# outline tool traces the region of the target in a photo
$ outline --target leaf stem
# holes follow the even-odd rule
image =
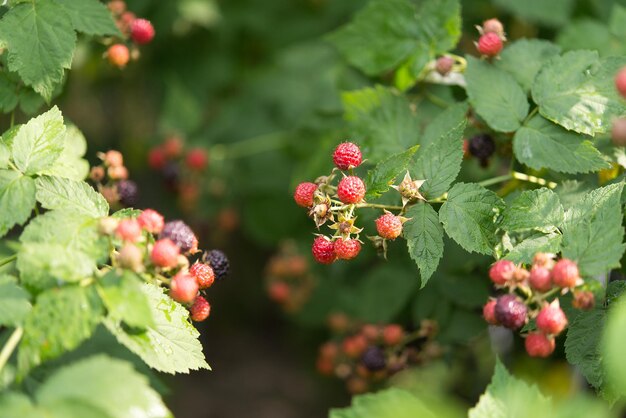
[[[352,207],[357,208],[377,208],[391,210],[402,210],[403,208],[402,206],[390,205],[379,204],[369,203],[359,203],[361,204],[349,205],[345,205],[331,208],[330,210],[333,212],[339,212],[348,209]]]
[[[17,327],[13,332],[2,349],[0,353],[0,372],[2,370],[11,356],[18,344],[23,334],[23,327]]]
[[[534,108],[533,109],[527,116],[522,123],[522,125],[526,125],[538,111],[538,106]]]
[[[11,113],[10,118],[10,128],[13,128],[15,120],[15,111],[14,109]]]
[[[0,267],[1,267],[12,262],[16,260],[17,256],[17,254],[14,254],[10,256],[1,260],[0,261]]]

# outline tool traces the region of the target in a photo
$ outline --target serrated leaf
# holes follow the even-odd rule
[[[404,390],[396,388],[391,388],[376,393],[372,393],[363,395],[359,395],[353,398],[351,406],[343,409],[332,409],[330,412],[330,418],[413,418],[417,417],[424,418],[435,418],[436,415],[420,400],[410,393]]]
[[[494,0],[494,4],[503,8],[512,14],[528,21],[543,24],[549,26],[561,26],[568,22],[573,6],[574,0],[552,0],[548,2],[541,0],[526,0],[521,2],[514,0]]]
[[[30,294],[25,290],[19,286],[16,277],[5,275],[0,275],[0,325],[7,326],[17,326],[22,324],[24,319],[28,314],[32,307],[30,301]]]
[[[585,195],[578,203],[567,211],[563,228],[563,239],[562,252],[563,256],[577,261],[581,274],[593,276],[605,273],[609,270],[620,266],[620,260],[626,247],[623,242],[624,232],[622,225],[622,215],[620,201],[623,183],[619,183],[593,190]]]
[[[537,252],[553,253],[555,254],[560,252],[562,237],[561,233],[553,232],[548,234],[536,233],[526,238],[512,248],[504,258],[512,261],[516,263],[523,263],[530,264]]]
[[[619,4],[614,4],[613,7],[609,24],[610,31],[612,34],[620,39],[624,39],[626,36],[626,7]]]
[[[0,110],[4,113],[10,113],[15,109],[19,101],[18,84],[19,78],[8,72],[4,71],[0,73]]]
[[[501,52],[499,60],[495,61],[496,66],[510,73],[523,88],[526,92],[530,92],[535,76],[544,64],[551,58],[559,54],[561,50],[559,46],[545,40],[537,39],[520,39],[511,43]]]
[[[468,109],[469,107],[467,102],[461,102],[450,106],[442,112],[439,113],[433,120],[429,122],[420,140],[420,145],[423,147],[439,140],[451,131],[454,127],[458,126],[466,120]]]
[[[496,243],[496,227],[495,219],[504,207],[503,201],[493,192],[477,184],[457,183],[448,193],[448,198],[439,211],[439,217],[447,234],[466,250],[470,252],[476,252],[484,254],[491,254]]]
[[[576,316],[570,324],[567,330],[567,336],[565,342],[565,352],[567,361],[573,365],[577,366],[578,369],[592,386],[599,388],[604,384],[605,376],[605,372],[602,363],[602,354],[600,348],[600,342],[606,318],[606,313],[604,309],[597,308],[591,311],[582,312]]]
[[[411,219],[403,225],[403,236],[407,241],[408,250],[411,257],[417,265],[420,271],[420,286],[423,288],[436,270],[443,255],[443,228],[439,221],[438,213],[430,205],[426,203],[419,202],[408,209],[405,216]]]
[[[98,0],[55,0],[56,3],[60,5],[70,18],[74,29],[85,34],[103,36],[107,35],[118,36],[122,36],[114,21],[110,10],[102,3]]]
[[[4,169],[8,168],[8,165],[10,157],[10,150],[8,146],[0,139],[0,169]]]
[[[467,92],[470,102],[477,112],[487,123],[494,130],[502,132],[511,132],[517,130],[528,114],[529,106],[526,96],[522,88],[510,74],[482,60],[469,56],[467,60],[468,64],[465,76],[467,84]]]
[[[612,119],[626,113],[626,106],[616,90],[614,83],[614,76],[626,63],[626,57],[610,57],[600,59],[596,51],[569,51],[561,56],[554,57],[545,64],[537,75],[532,88],[532,94],[534,101],[538,104],[541,115],[567,129],[593,136],[598,133],[604,133],[611,130]]]
[[[610,164],[586,137],[569,132],[538,115],[536,115],[516,132],[513,140],[514,154],[520,162],[532,168],[537,169],[547,168],[555,171],[567,173],[584,173],[609,168]]]
[[[391,156],[377,164],[374,168],[368,171],[366,182],[366,199],[372,199],[380,196],[387,191],[399,175],[406,171],[412,160],[413,156],[420,146],[416,145],[403,152]]]
[[[617,42],[610,32],[606,23],[590,18],[582,18],[574,21],[564,27],[562,31],[558,34],[557,41],[560,46],[566,51],[571,50],[592,50],[597,51],[602,56],[620,55],[624,52],[624,47],[621,42]]]
[[[51,176],[67,178],[75,180],[84,180],[88,175],[90,168],[89,162],[82,158],[86,152],[87,147],[87,143],[83,135],[75,125],[69,125],[66,129],[63,151],[53,166],[41,172],[41,174]]]
[[[69,212],[85,214],[94,217],[98,217],[107,216],[109,209],[108,204],[103,196],[95,191],[91,186],[84,182],[70,179],[46,176],[43,176],[36,179],[36,196],[41,205],[47,209],[54,210],[61,210]]]
[[[24,176],[15,171],[7,170],[0,170],[0,237],[3,236],[16,224],[21,225],[28,219],[36,203],[35,198],[35,182],[29,177]]]
[[[626,342],[623,331],[626,326],[626,300],[623,296],[619,299],[612,301],[611,307],[608,311],[608,316],[606,322],[606,327],[602,335],[602,341],[600,345],[600,350],[602,354],[602,364],[605,374],[606,381],[617,393],[623,396],[626,392],[626,372],[623,360],[623,353],[626,346]],[[621,290],[623,291],[623,285]]]
[[[148,327],[145,331],[129,333],[118,323],[109,319],[103,321],[110,332],[114,334],[120,343],[139,356],[152,368],[167,373],[187,373],[191,370],[210,369],[204,358],[202,351],[202,345],[198,339],[199,333],[188,319],[189,313],[184,307],[164,294],[162,289],[152,285],[144,284],[143,289],[148,299],[156,327]]]
[[[528,229],[540,229],[544,230],[560,226],[564,219],[564,210],[557,195],[549,189],[544,188],[534,190],[524,191],[512,201],[503,214],[502,229],[509,231],[518,231]]]
[[[17,72],[27,86],[31,86],[48,101],[52,98],[55,87],[61,82],[64,76],[64,70],[70,68],[76,41],[76,37],[70,17],[58,3],[49,0],[16,4],[0,19],[0,40],[6,44],[8,51],[8,67],[10,71]]]
[[[150,326],[154,327],[155,325],[151,310],[146,296],[143,291],[141,285],[141,280],[135,275],[128,271],[124,271],[120,274],[114,271],[111,271],[99,281],[98,291],[108,311],[108,317],[112,320],[118,322],[123,322],[132,327],[146,328]]]

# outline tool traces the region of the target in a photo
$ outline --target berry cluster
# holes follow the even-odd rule
[[[497,56],[503,48],[503,44],[506,40],[503,24],[498,19],[493,18],[483,22],[483,26],[476,26],[480,36],[476,43],[476,47],[478,51],[482,56],[490,58]]]
[[[121,33],[126,37],[130,37],[133,43],[129,46],[121,40],[114,40],[107,50],[105,56],[112,65],[119,68],[124,68],[131,59],[137,60],[140,54],[137,46],[146,44],[151,42],[155,35],[155,31],[153,26],[150,21],[141,18],[137,18],[133,12],[127,10],[127,6],[124,0],[110,0],[107,5],[112,14]]]
[[[353,169],[362,164],[362,153],[357,144],[346,142],[338,145],[334,151],[333,158],[335,166],[330,175],[319,177],[314,183],[308,182],[301,183],[295,188],[294,197],[296,204],[307,209],[309,216],[313,218],[318,228],[327,222],[331,222],[330,228],[335,231],[332,237],[321,234],[314,239],[312,246],[312,252],[316,261],[323,264],[330,264],[338,259],[347,260],[355,258],[360,253],[362,242],[359,237],[363,229],[355,225],[356,218],[355,209],[366,207],[383,208],[384,212],[375,222],[378,235],[370,238],[378,248],[385,252],[387,241],[396,240],[402,233],[403,225],[408,219],[389,211],[386,206],[365,203],[366,187],[362,179],[353,173]],[[400,214],[404,211],[406,204],[423,198],[418,190],[425,181],[421,180],[414,181],[408,173],[398,186],[392,186],[401,194],[403,205],[400,209]],[[332,184],[340,169],[341,176],[336,186]]]
[[[269,298],[281,306],[286,312],[296,312],[308,301],[315,284],[314,278],[309,270],[309,264],[306,258],[299,253],[296,246],[293,242],[289,241],[282,244],[279,253],[272,257],[269,261],[266,268],[266,287]]]
[[[569,292],[573,293],[573,306],[578,309],[587,310],[592,308],[595,302],[593,293],[581,289],[584,283],[579,274],[578,268],[575,262],[565,258],[555,261],[553,255],[544,253],[536,253],[530,271],[507,260],[500,260],[493,264],[489,272],[489,277],[498,289],[508,290],[507,293],[495,299],[491,299],[483,306],[483,316],[490,325],[500,325],[513,330],[521,329],[531,319],[535,320],[536,328],[525,335],[525,345],[527,353],[534,357],[548,357],[555,349],[555,339],[566,327],[569,321],[560,306],[558,296],[549,302],[550,297]]]
[[[189,257],[200,252],[198,248],[198,242],[192,230],[179,219],[165,223],[162,215],[151,209],[146,209],[135,218],[116,219],[112,217],[104,218],[100,221],[100,233],[109,236],[114,247],[111,258],[113,267],[131,270],[138,274],[156,278],[158,283],[169,286],[169,295],[176,301],[186,305],[189,309],[191,319],[198,322],[204,320],[209,316],[211,307],[205,297],[205,292],[216,281],[222,280],[229,274],[229,262],[223,252],[216,250],[205,252],[200,261],[190,264]]]
[[[366,392],[374,386],[383,384],[385,380],[394,374],[412,365],[422,364],[440,356],[441,350],[438,344],[433,340],[436,333],[436,325],[431,321],[423,321],[419,329],[410,333],[401,326],[396,324],[377,325],[373,324],[366,324],[353,331],[325,343],[320,348],[316,366],[319,373],[328,376],[335,376],[345,381],[348,391],[353,394]]]
[[[103,163],[92,167],[89,176],[96,186],[97,190],[104,196],[111,206],[115,207],[121,205],[125,207],[131,207],[137,204],[139,193],[138,185],[133,181],[128,179],[128,170],[124,165],[122,153],[113,149],[105,153],[99,153],[98,156]]]
[[[626,117],[621,117],[614,120],[612,124],[612,128],[611,137],[614,145],[622,147],[626,145]],[[615,86],[617,90],[622,97],[626,99],[626,67],[624,67],[615,75]]]

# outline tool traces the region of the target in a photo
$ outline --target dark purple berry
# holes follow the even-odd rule
[[[137,184],[131,180],[122,180],[117,183],[117,190],[120,201],[124,206],[129,207],[136,205],[138,201],[139,192]]]
[[[178,188],[180,177],[180,167],[178,163],[174,162],[169,162],[162,168],[161,172],[165,185],[170,189],[175,190]]]
[[[159,236],[159,239],[169,238],[171,240],[179,247],[182,253],[189,252],[197,243],[195,235],[189,226],[180,220],[175,220],[165,223],[162,231]]]
[[[481,166],[485,167],[489,164],[489,159],[494,153],[496,148],[495,143],[493,139],[490,135],[486,134],[480,134],[473,137],[469,140],[469,144],[468,149],[470,154],[479,160]]]
[[[209,264],[212,268],[215,274],[215,278],[217,281],[221,281],[229,275],[230,271],[230,265],[229,261],[227,257],[222,251],[218,250],[212,250],[205,253],[202,258],[202,262]]]
[[[362,364],[370,371],[376,371],[384,369],[386,366],[386,359],[384,351],[380,347],[376,346],[371,346],[366,349],[361,358]]]
[[[515,295],[507,294],[498,298],[495,307],[495,317],[500,324],[511,329],[517,329],[521,327],[525,324],[527,317],[527,306],[517,297]]]

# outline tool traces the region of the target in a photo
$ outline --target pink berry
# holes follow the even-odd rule
[[[391,213],[386,213],[382,215],[375,221],[378,234],[384,239],[393,240],[400,236],[402,232],[402,221],[400,217],[396,216]]]
[[[455,62],[454,59],[448,56],[443,56],[439,58],[438,58],[435,65],[435,69],[440,75],[444,76],[448,74],[452,69]]]
[[[537,328],[545,334],[556,335],[560,334],[564,330],[568,323],[567,317],[560,307],[558,299],[555,299],[552,303],[542,308],[536,319]]]
[[[198,284],[200,289],[205,289],[210,287],[214,282],[215,278],[215,274],[212,268],[207,264],[199,263],[195,263],[189,268],[189,273],[196,278]]]
[[[626,67],[624,67],[616,74],[615,79],[615,84],[616,88],[621,95],[622,97],[626,98]]]
[[[294,199],[297,204],[302,207],[309,208],[313,206],[314,202],[314,194],[318,187],[316,184],[309,182],[305,182],[299,184],[296,188],[294,195]]]
[[[541,266],[536,265],[531,268],[530,272],[529,281],[530,286],[534,289],[541,292],[545,292],[549,291],[552,287],[551,273],[549,269]]]
[[[288,284],[284,282],[274,282],[270,284],[268,290],[268,294],[269,298],[275,302],[280,304],[284,303],[288,301],[291,293],[291,290]]]
[[[195,300],[190,310],[190,316],[193,321],[197,322],[201,322],[207,319],[210,315],[211,307],[208,301],[202,296],[198,296]]]
[[[504,285],[507,281],[511,280],[516,270],[516,266],[512,261],[508,260],[497,260],[491,267],[489,271],[489,276],[493,283],[497,285]]]
[[[555,343],[554,339],[542,333],[538,332],[533,332],[528,334],[525,340],[525,347],[528,354],[532,357],[540,357],[544,358],[549,356],[554,351],[555,347]]]
[[[200,148],[194,148],[187,153],[186,159],[186,163],[189,168],[193,170],[200,171],[204,170],[208,163],[208,157],[207,153],[204,149]]]
[[[144,270],[143,259],[143,254],[142,250],[135,245],[131,243],[126,243],[120,250],[117,259],[119,266],[136,272],[140,272]]]
[[[493,33],[497,34],[500,38],[504,38],[504,28],[502,23],[496,18],[492,18],[485,21],[483,23],[482,30],[483,28],[483,33]]]
[[[136,219],[125,219],[120,221],[116,229],[116,235],[121,239],[125,241],[134,242],[138,241],[142,234],[141,227],[139,223]]]
[[[146,44],[150,42],[153,38],[155,34],[155,30],[150,21],[143,19],[134,19],[130,25],[131,37],[135,43],[140,44]]]
[[[562,288],[571,288],[576,286],[579,278],[579,271],[577,265],[574,261],[564,258],[556,262],[552,270],[552,279],[554,284]]]
[[[151,252],[151,259],[154,264],[159,267],[168,268],[175,267],[178,263],[178,257],[180,254],[180,249],[173,241],[168,238],[164,238],[155,242]]]
[[[195,278],[186,272],[180,272],[172,278],[170,285],[170,296],[175,300],[181,303],[190,303],[195,300],[199,289]]]
[[[614,145],[622,147],[626,145],[626,118],[622,117],[614,120],[612,124],[611,138]]]
[[[331,264],[336,260],[337,256],[334,248],[334,244],[331,240],[324,236],[319,236],[315,238],[312,247],[312,252],[314,257],[316,261],[322,264]]]
[[[496,300],[494,299],[490,299],[483,307],[483,316],[486,322],[491,325],[498,325],[499,323],[497,319],[496,320],[495,312]]]
[[[357,167],[361,164],[362,160],[362,154],[359,146],[353,143],[349,142],[345,142],[338,145],[335,150],[333,154],[333,160],[337,168],[342,170],[346,170]]]
[[[159,234],[163,229],[164,224],[164,220],[163,216],[154,210],[150,209],[146,209],[139,215],[137,219],[141,227],[150,233]]]
[[[366,191],[365,185],[359,177],[355,176],[348,176],[341,179],[337,187],[337,194],[342,203],[349,204],[353,204],[361,202],[364,199]]]
[[[492,32],[488,32],[480,36],[477,46],[478,51],[483,55],[490,57],[493,57],[499,54],[503,47],[503,43],[501,38],[497,34]]]

